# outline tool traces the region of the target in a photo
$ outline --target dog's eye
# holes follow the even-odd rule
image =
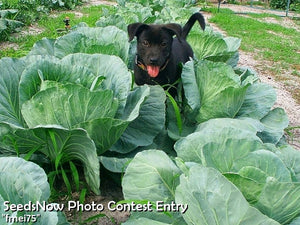
[[[150,45],[150,43],[146,40],[145,39],[142,43],[145,47],[149,47]]]
[[[161,42],[161,46],[164,47],[168,46],[167,45],[167,43],[165,42]]]

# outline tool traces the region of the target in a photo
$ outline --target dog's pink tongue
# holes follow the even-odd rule
[[[154,78],[158,76],[160,68],[159,66],[153,66],[149,65],[148,64],[147,69],[149,76]]]

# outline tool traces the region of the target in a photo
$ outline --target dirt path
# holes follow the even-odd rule
[[[244,12],[251,13],[264,13],[273,14],[279,16],[285,17],[286,15],[286,11],[282,10],[276,10],[266,9],[261,7],[253,6],[254,7],[249,6],[239,5],[225,4],[221,4],[220,8],[228,8],[233,10],[234,12],[239,13],[246,13]],[[300,16],[299,14],[292,11],[289,11],[288,13],[288,17],[296,17]]]

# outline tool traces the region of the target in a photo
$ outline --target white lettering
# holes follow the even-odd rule
[[[71,209],[75,209],[77,204],[76,203],[75,201],[68,201],[68,208],[69,212]]]
[[[113,212],[115,211],[126,212],[124,211],[133,212],[147,212],[145,211],[151,212],[153,211],[152,207],[152,203],[150,202],[145,203],[147,204],[136,203],[132,201],[131,203],[116,204],[116,202],[114,201],[110,201],[108,204],[108,209]]]
[[[69,201],[68,204],[68,209],[69,211],[73,209],[76,209],[76,211],[102,211],[104,210],[104,206],[101,204],[96,204],[94,201],[89,204],[83,204],[78,201]]]
[[[7,206],[11,203],[8,201],[4,201],[4,206],[5,206],[4,210],[5,212],[9,211],[9,206]]]
[[[116,211],[116,208],[115,210],[114,205],[117,203],[114,201],[110,201],[108,204],[108,209],[111,211]]]
[[[184,214],[187,210],[188,208],[188,204],[177,204],[173,201],[170,203],[166,204],[162,201],[157,201],[156,204],[156,208],[157,212],[180,212]]]

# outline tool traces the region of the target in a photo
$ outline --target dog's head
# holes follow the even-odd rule
[[[144,66],[148,73],[150,77],[154,78],[158,76],[160,70],[164,69],[164,68],[168,62],[171,53],[173,38],[175,34],[180,41],[182,31],[182,27],[178,24],[173,23],[161,25],[149,25],[141,23],[133,23],[133,24],[128,25],[129,42],[136,36],[137,38],[137,55],[139,62]]]

